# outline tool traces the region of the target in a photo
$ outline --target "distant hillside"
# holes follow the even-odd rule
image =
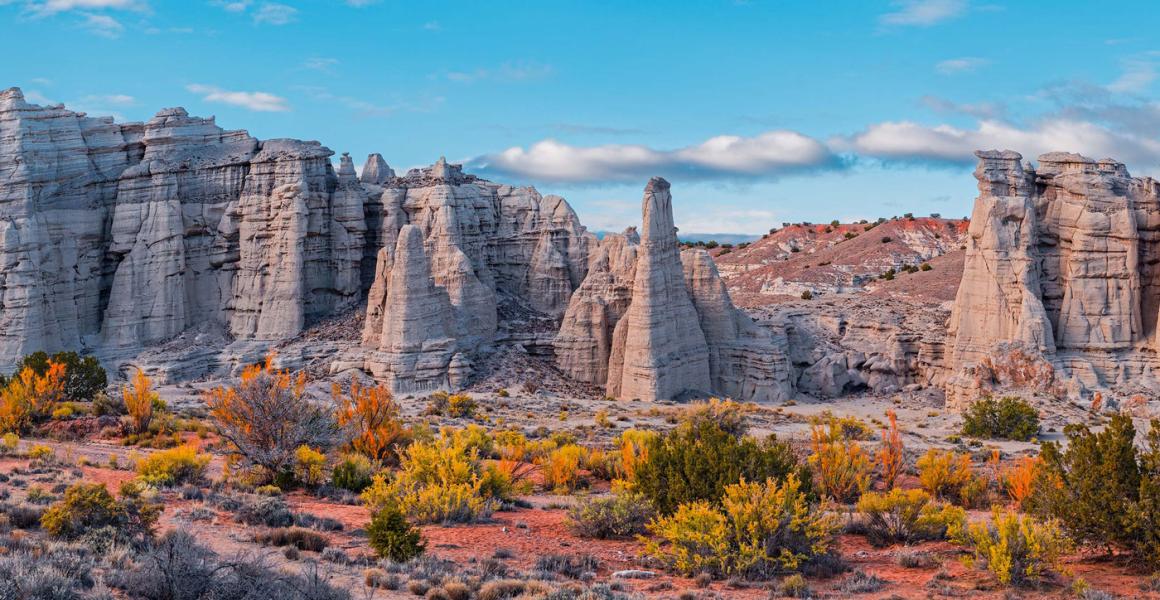
[[[909,266],[916,267],[933,259],[959,250],[965,242],[968,221],[926,217],[903,218],[875,223],[819,224],[795,224],[777,230],[741,248],[714,250],[718,267],[736,301],[744,304],[757,305],[777,301],[778,297],[799,297],[807,291],[815,296],[833,293],[873,290],[879,284],[888,285],[893,290],[905,290],[910,273],[902,274],[902,269]],[[931,264],[931,269],[954,270],[953,259]],[[878,277],[892,268],[899,275],[889,282]],[[946,296],[946,291],[931,290],[936,297]],[[927,271],[922,279],[935,281],[935,277]],[[947,287],[943,277],[938,279],[941,287]],[[957,288],[957,277],[952,285]]]

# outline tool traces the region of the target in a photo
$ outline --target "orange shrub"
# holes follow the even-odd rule
[[[337,383],[332,387],[332,394],[338,403],[337,420],[340,426],[348,428],[352,437],[350,444],[351,449],[372,459],[387,462],[394,461],[398,455],[398,445],[405,437],[406,431],[399,417],[399,407],[394,401],[388,387],[384,385],[363,388],[357,381],[352,381],[349,392],[344,395]]]
[[[870,457],[857,442],[844,438],[840,430],[840,424],[836,421],[831,421],[828,426],[820,424],[814,426],[811,431],[813,452],[809,460],[814,469],[820,493],[839,502],[853,502],[868,489],[871,472],[873,468]]]
[[[33,423],[47,418],[53,411],[57,403],[63,400],[66,369],[64,364],[50,360],[48,368],[43,375],[38,375],[31,367],[26,367],[16,374],[0,392],[0,431],[9,432],[18,432],[24,430]]]
[[[158,396],[152,389],[151,380],[138,368],[128,386],[123,386],[122,391],[123,402],[137,432],[142,433],[148,430],[154,411],[154,404]]]
[[[900,430],[897,423],[897,416],[894,410],[887,410],[887,415],[890,425],[889,429],[884,428],[882,432],[882,442],[876,455],[878,465],[886,490],[894,489],[898,477],[901,473],[903,464],[903,444]]]
[[[304,445],[324,451],[334,446],[339,429],[333,411],[313,403],[305,395],[305,376],[302,372],[295,376],[285,370],[278,370],[273,367],[273,355],[269,355],[264,364],[250,365],[244,369],[239,382],[233,386],[216,388],[209,393],[206,401],[212,415],[217,421],[220,435],[230,443],[234,452],[251,465],[262,468],[266,472],[255,474],[265,478],[288,475],[294,462],[296,449]]]
[[[1016,465],[1004,471],[1002,475],[1003,486],[1011,500],[1022,508],[1023,503],[1029,498],[1034,490],[1034,484],[1041,460],[1037,457],[1023,456]]]

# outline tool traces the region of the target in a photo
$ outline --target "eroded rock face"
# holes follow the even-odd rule
[[[709,255],[703,251],[680,253],[673,219],[669,183],[656,177],[646,187],[642,206],[643,226],[640,237],[633,231],[607,236],[593,253],[588,275],[571,299],[555,343],[557,366],[578,381],[605,386],[609,396],[653,400],[715,394],[746,400],[775,400],[789,398],[793,392],[783,338],[779,341],[734,307]]]
[[[92,349],[124,356],[173,337],[192,326],[211,322],[237,340],[277,340],[298,334],[309,321],[360,301],[362,290],[359,279],[364,248],[363,193],[348,159],[337,176],[330,164],[331,151],[317,143],[292,140],[259,141],[243,131],[224,131],[210,119],[191,117],[181,108],[166,109],[144,124],[115,124],[110,118],[94,119],[57,107],[40,107],[26,103],[17,88],[0,94],[0,163],[8,174],[0,188],[0,214],[3,218],[2,285],[0,364],[10,365],[32,350]]]
[[[976,152],[981,161],[975,173],[980,190],[971,221],[963,278],[949,324],[948,402],[958,405],[1003,386],[1050,387],[1057,393],[1078,396],[1105,389],[1155,397],[1156,341],[1160,277],[1160,214],[1157,185],[1151,178],[1131,178],[1122,164],[1108,158],[1098,162],[1076,154],[1052,153],[1040,156],[1038,170],[1022,163],[1018,152]],[[1002,364],[1004,355],[1027,368],[1009,368]],[[1057,371],[1047,379],[1042,373],[1045,362]],[[1022,372],[1037,373],[1034,377],[1022,377]]]
[[[394,273],[389,266],[399,260],[391,245],[405,228],[412,228],[422,241],[432,284],[448,298],[447,335],[455,340],[456,360],[441,362],[442,378],[423,377],[411,382],[395,379],[399,394],[460,386],[470,376],[473,352],[495,340],[499,332],[498,307],[502,301],[514,302],[538,313],[558,317],[588,271],[588,248],[595,238],[583,228],[569,205],[559,196],[542,197],[532,188],[518,188],[488,182],[462,172],[461,167],[441,159],[431,167],[411,171],[376,188],[368,188],[372,216],[366,221],[378,224],[378,233],[367,237],[381,244],[369,296],[363,339],[364,349],[382,350],[381,332],[387,328],[395,304],[391,297]],[[355,353],[338,362],[337,369],[362,363],[372,373],[399,370],[380,361],[397,359],[374,351],[361,358]]]

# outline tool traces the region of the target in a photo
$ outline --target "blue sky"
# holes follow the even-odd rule
[[[975,193],[972,149],[1006,147],[1032,158],[1052,149],[1119,158],[1136,174],[1160,174],[1160,104],[1155,100],[1160,13],[1151,2],[1117,2],[1114,7],[1088,1],[933,0],[538,2],[404,2],[400,0],[0,0],[0,21],[10,57],[0,68],[0,86],[22,86],[30,100],[141,121],[163,107],[178,105],[258,136],[315,139],[360,161],[368,152],[380,152],[397,170],[432,163],[441,153],[496,181],[535,184],[542,192],[565,195],[591,229],[619,229],[639,221],[639,196],[649,175],[672,180],[677,223],[686,232],[761,232],[784,221],[872,218],[908,212],[966,216]]]

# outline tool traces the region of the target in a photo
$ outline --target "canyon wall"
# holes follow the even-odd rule
[[[1109,158],[1097,161],[1075,154],[1051,153],[1040,156],[1038,168],[1022,162],[1022,156],[1012,151],[981,151],[975,175],[980,192],[971,217],[963,277],[949,323],[946,367],[950,373],[946,393],[949,405],[960,405],[979,396],[1009,387],[1032,388],[1059,396],[1082,398],[1098,392],[1105,396],[1154,398],[1157,387],[1157,319],[1160,309],[1160,213],[1157,182],[1150,178],[1132,178],[1123,165]]]

